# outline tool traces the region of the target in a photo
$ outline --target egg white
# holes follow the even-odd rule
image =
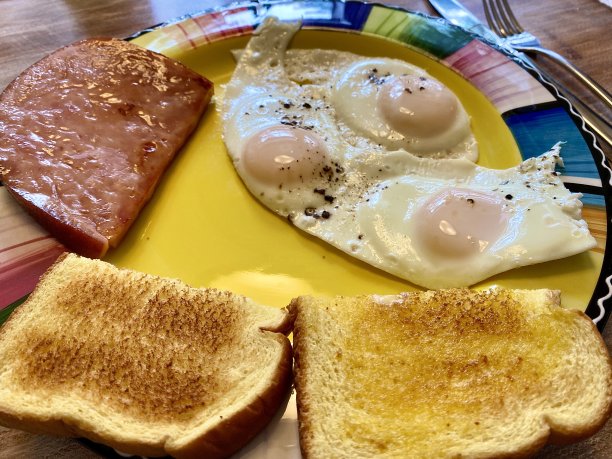
[[[447,89],[443,89],[453,100],[456,111],[452,116],[448,126],[434,126],[444,119],[443,112],[450,108],[445,104],[441,105],[435,97],[423,97],[432,93],[431,85],[444,88],[442,84],[430,76],[423,69],[396,59],[380,58],[361,58],[347,67],[342,67],[331,92],[332,100],[339,122],[346,124],[357,135],[367,138],[375,145],[380,145],[387,150],[403,149],[418,156],[436,158],[451,158],[464,157],[475,162],[479,156],[475,139],[470,129],[470,119],[455,95]],[[431,111],[432,115],[412,129],[412,134],[401,132],[390,124],[381,105],[381,96],[386,85],[395,79],[411,76],[412,83],[408,85],[397,81],[399,89],[406,100],[420,100],[415,111]],[[398,109],[406,114],[405,119],[419,117],[405,106]],[[435,132],[425,132],[426,128],[431,129],[432,125],[437,128]]]
[[[556,148],[543,155],[526,161],[518,166],[505,170],[486,169],[463,159],[439,161],[415,157],[400,151],[371,158],[366,162],[349,166],[361,172],[367,183],[338,190],[339,199],[333,209],[333,217],[326,221],[317,220],[301,214],[292,219],[295,225],[352,255],[385,271],[427,288],[445,288],[469,286],[493,275],[518,267],[573,255],[594,247],[596,242],[589,232],[586,222],[580,218],[580,195],[568,192],[554,171],[555,165],[560,159]],[[465,257],[442,256],[419,243],[418,221],[414,216],[432,194],[451,187],[496,195],[504,200],[504,211],[508,216],[508,224],[503,235],[482,251]],[[439,230],[433,224],[429,231]]]
[[[276,213],[289,219],[295,226],[376,267],[427,288],[442,288],[468,286],[495,274],[517,267],[572,255],[593,248],[595,243],[580,215],[579,195],[568,192],[554,171],[555,164],[560,160],[557,147],[547,153],[508,170],[492,170],[481,167],[464,158],[442,160],[416,156],[403,149],[391,150],[359,134],[338,118],[334,103],[334,85],[342,71],[354,64],[354,57],[341,53],[337,67],[331,51],[309,53],[306,49],[292,55],[301,57],[287,65],[286,47],[299,26],[268,19],[256,32],[241,56],[221,104],[224,129],[223,137],[237,172],[254,196]],[[502,236],[464,257],[450,257],[424,246],[415,217],[432,195],[448,189],[460,189],[495,197],[503,202],[502,211],[507,221]],[[326,146],[325,173],[313,173],[290,185],[282,181],[266,183],[254,177],[244,165],[243,153],[251,137],[263,129],[280,125],[315,133]]]

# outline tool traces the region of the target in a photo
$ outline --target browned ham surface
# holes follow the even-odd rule
[[[212,83],[178,62],[125,41],[114,39],[87,39],[62,48],[33,65],[8,86],[0,96],[0,174],[10,193],[53,235],[73,251],[89,257],[100,257],[118,244],[152,194],[161,175],[196,126],[213,93]]]

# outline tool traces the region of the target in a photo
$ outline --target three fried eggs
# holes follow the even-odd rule
[[[428,288],[464,287],[508,269],[575,254],[593,247],[595,243],[580,215],[580,196],[567,191],[553,169],[560,160],[557,149],[509,170],[490,170],[473,164],[478,155],[468,116],[454,93],[421,69],[396,59],[366,58],[348,53],[320,50],[285,50],[299,26],[268,19],[262,24],[240,56],[236,70],[226,88],[221,107],[224,128],[223,137],[234,166],[251,193],[274,212],[289,219],[297,227],[378,268]]]

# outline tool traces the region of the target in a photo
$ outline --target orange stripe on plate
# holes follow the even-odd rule
[[[597,246],[594,250],[597,252],[604,253],[607,233],[607,223],[605,210],[602,208],[588,206],[584,206],[582,210],[582,215],[584,219],[588,224],[590,232],[597,241]]]

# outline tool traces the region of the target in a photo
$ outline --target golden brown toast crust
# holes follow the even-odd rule
[[[236,439],[242,438],[249,442],[257,433],[263,429],[276,414],[279,406],[283,403],[287,395],[287,388],[291,386],[292,380],[292,365],[293,353],[291,345],[287,340],[283,340],[283,366],[279,371],[279,376],[269,388],[249,405],[229,420],[219,423],[213,430],[209,431],[205,439],[195,441],[181,450],[180,457],[197,459],[202,458],[223,458],[239,450]],[[176,455],[173,451],[169,450],[170,455]],[[252,432],[246,437],[245,432]]]
[[[0,330],[0,355],[4,362],[0,369],[0,380],[15,393],[23,393],[28,402],[33,398],[38,402],[63,403],[48,410],[25,409],[5,398],[12,395],[0,393],[0,424],[43,433],[86,437],[126,452],[151,456],[171,454],[177,457],[224,457],[239,449],[261,430],[274,415],[285,398],[291,383],[292,347],[284,334],[291,328],[289,315],[281,310],[256,305],[242,296],[210,289],[194,289],[176,281],[115,268],[105,263],[65,254],[47,272],[27,302],[20,306]],[[132,425],[162,433],[125,438],[110,425],[100,429],[90,417],[90,410],[128,431]],[[79,403],[74,405],[62,398],[66,394]],[[263,381],[251,381],[250,373],[259,376]],[[3,369],[9,370],[10,376],[2,379]]]
[[[399,457],[404,453],[417,457],[454,457],[460,454],[471,457],[527,457],[548,443],[574,442],[591,435],[603,426],[612,412],[612,365],[605,344],[591,321],[582,312],[565,310],[559,307],[558,293],[547,291],[507,291],[483,292],[455,289],[446,291],[411,293],[395,296],[321,299],[302,297],[293,301],[289,308],[294,320],[294,370],[297,398],[300,444],[304,458],[325,457],[331,450],[338,458],[361,456]],[[568,417],[562,407],[571,405],[577,414]]]
[[[0,425],[35,433],[73,437],[84,437],[96,442],[105,444],[120,451],[148,457],[157,457],[169,455],[179,458],[208,459],[225,458],[238,451],[251,440],[271,421],[286,398],[288,390],[292,382],[292,347],[288,340],[282,340],[283,352],[281,359],[282,363],[278,370],[278,375],[264,392],[231,417],[218,423],[203,436],[196,439],[179,450],[165,449],[162,441],[155,445],[135,441],[130,443],[115,441],[111,438],[98,435],[86,425],[80,426],[78,421],[72,420],[68,423],[60,419],[41,419],[34,417],[20,417],[0,411]]]

